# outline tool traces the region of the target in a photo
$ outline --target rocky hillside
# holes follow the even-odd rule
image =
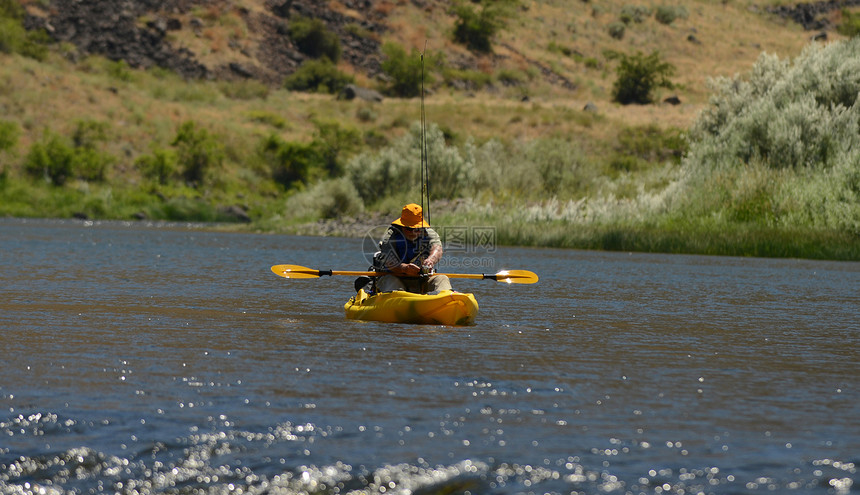
[[[75,47],[72,57],[97,53],[113,60],[123,60],[133,67],[161,67],[176,71],[188,78],[238,79],[252,78],[277,85],[307,58],[287,36],[290,19],[296,16],[318,18],[339,37],[342,49],[342,63],[349,65],[356,74],[372,79],[380,74],[380,40],[390,29],[388,12],[405,4],[407,0],[342,0],[330,2],[311,0],[97,0],[76,1],[52,0],[47,8],[45,3],[24,2],[28,9],[27,28],[43,28],[56,40],[69,43]],[[768,7],[769,12],[801,24],[808,30],[824,30],[833,26],[827,15],[837,9],[860,4],[860,0],[829,0],[788,6]],[[414,7],[430,15],[448,12],[452,1],[408,0]],[[574,86],[565,76],[534,60],[528,60],[549,82],[564,87]],[[476,68],[480,62],[466,50],[447,60],[456,68]],[[517,52],[514,46],[506,46],[509,51]]]
[[[320,19],[340,38],[345,62],[372,76],[379,72],[379,43],[373,35],[386,30],[385,17],[379,9],[374,9],[372,0],[346,0],[338,3],[347,13],[335,11],[327,3],[310,0],[269,0],[257,2],[234,2],[227,0],[94,0],[71,2],[54,0],[49,9],[30,7],[27,23],[28,28],[43,27],[55,40],[73,44],[80,54],[99,54],[113,60],[125,60],[130,66],[147,68],[157,66],[173,70],[189,78],[253,78],[275,83],[294,71],[306,57],[291,41],[286,32],[290,17],[298,15]],[[184,46],[184,38],[204,38],[214,45],[215,27],[228,28],[231,19],[236,20],[235,26],[245,31],[242,35],[229,37],[224,46],[213,50],[220,52],[218,57],[208,57]],[[371,36],[358,36],[346,27],[354,25]]]

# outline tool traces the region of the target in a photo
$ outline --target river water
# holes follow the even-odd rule
[[[366,240],[211,232],[194,226],[5,219],[0,228],[0,492],[97,492],[441,493],[675,493],[856,493],[860,456],[860,263],[619,253],[497,247],[485,236],[476,246],[451,246],[447,272],[490,273],[506,268],[532,270],[542,278],[535,286],[455,279],[455,289],[474,293],[481,306],[476,325],[469,327],[410,326],[345,320],[342,305],[353,292],[351,277],[287,280],[271,274],[269,266],[284,263],[339,270],[366,270]]]

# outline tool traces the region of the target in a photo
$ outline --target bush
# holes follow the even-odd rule
[[[630,24],[631,22],[640,23],[652,14],[652,10],[648,7],[637,5],[626,5],[621,8],[620,19],[624,24]]]
[[[853,14],[847,9],[843,9],[841,13],[842,18],[841,22],[837,27],[837,31],[841,34],[848,37],[857,37],[860,33],[860,13]]]
[[[176,155],[172,150],[156,149],[152,154],[140,156],[135,162],[135,166],[141,173],[145,177],[161,185],[167,185],[176,173],[177,169],[177,160]]]
[[[580,150],[566,142],[558,139],[542,139],[531,142],[524,150],[524,163],[529,164],[527,168],[538,173],[541,183],[541,189],[552,196],[556,195],[567,189],[573,189],[574,174],[581,168],[582,160]]]
[[[347,164],[346,173],[366,205],[371,204],[382,196],[413,191],[417,195],[421,190],[421,128],[416,124],[411,127],[410,132],[392,145],[375,154],[362,154],[356,157]],[[436,124],[430,124],[426,131],[426,141],[429,175],[429,187],[431,198],[455,198],[472,189],[475,179],[475,165],[473,157],[469,154],[464,157],[456,147],[447,145],[442,131]]]
[[[71,178],[78,178],[86,181],[101,182],[105,180],[108,167],[115,161],[114,157],[97,149],[99,144],[107,139],[108,123],[85,120],[77,123],[72,140],[46,130],[42,141],[33,144],[25,159],[25,172],[36,178],[43,177],[53,185],[62,186]]]
[[[0,53],[17,53],[41,61],[47,57],[48,50],[46,45],[50,42],[50,38],[44,30],[39,30],[29,31],[25,30],[19,19],[2,15],[3,11],[0,11]]]
[[[655,19],[662,24],[668,25],[673,23],[678,18],[686,19],[689,15],[685,6],[668,6],[665,5],[657,7],[655,14]]]
[[[675,68],[671,64],[662,61],[658,52],[654,52],[646,56],[639,52],[632,56],[627,55],[616,52],[608,52],[607,57],[611,59],[620,59],[619,65],[616,71],[618,76],[613,86],[612,94],[613,100],[623,104],[629,104],[633,103],[646,104],[653,102],[653,92],[658,87],[672,88],[673,84],[668,79],[674,72]]]
[[[615,39],[620,40],[624,37],[626,29],[626,25],[622,22],[613,22],[609,24],[607,29],[610,36]]]
[[[345,177],[335,179],[329,179],[321,181],[312,186],[306,191],[300,192],[290,197],[287,201],[287,215],[292,218],[305,219],[314,219],[318,218],[333,219],[360,213],[363,209],[363,203],[358,193],[350,180]]]
[[[24,168],[27,173],[36,178],[43,177],[52,184],[58,186],[64,185],[67,180],[73,176],[74,160],[74,151],[72,145],[60,136],[47,130],[42,140],[32,145],[25,159]]]
[[[648,162],[656,162],[668,160],[678,164],[687,147],[687,143],[680,130],[676,129],[663,130],[651,123],[650,125],[626,128],[619,132],[618,141],[618,151],[626,155],[631,155]]]
[[[290,20],[289,31],[290,37],[302,53],[310,57],[317,59],[325,57],[333,63],[337,63],[340,59],[341,55],[341,50],[340,41],[336,34],[328,30],[323,22],[320,19],[297,16]]]
[[[715,91],[710,107],[701,113],[690,132],[690,149],[683,161],[685,179],[678,191],[678,208],[713,215],[719,212],[738,221],[755,221],[767,213],[771,222],[783,227],[825,228],[860,234],[860,164],[856,150],[860,149],[860,101],[860,60],[855,56],[860,48],[860,37],[825,45],[810,45],[792,63],[764,53],[746,78],[722,78],[712,81]],[[721,196],[712,193],[720,183]]]
[[[187,121],[181,124],[171,145],[176,147],[177,161],[182,177],[189,183],[197,187],[201,185],[214,168],[220,167],[225,155],[224,148],[219,138],[211,134],[204,128],[199,127],[194,121]]]
[[[716,92],[710,107],[703,112],[691,130],[691,137],[695,145],[690,148],[702,165],[710,168],[729,163],[746,163],[758,159],[771,168],[825,168],[833,166],[851,148],[860,149],[860,138],[857,131],[857,106],[860,89],[860,60],[855,55],[860,48],[860,38],[839,42],[822,47],[812,44],[792,63],[767,54],[761,55],[747,80],[739,78],[720,78],[711,82]]]
[[[118,81],[126,82],[130,82],[134,80],[134,74],[129,65],[125,60],[109,61],[106,66],[106,71],[109,76]]]
[[[406,98],[417,96],[421,94],[422,80],[422,74],[428,79],[424,84],[429,84],[432,80],[425,72],[429,72],[426,67],[422,68],[421,54],[413,49],[411,56],[407,54],[404,48],[398,44],[390,42],[383,45],[382,50],[386,58],[382,63],[382,69],[392,80],[384,92],[389,95]]]
[[[319,120],[314,122],[317,128],[312,144],[322,159],[322,165],[326,173],[331,177],[339,175],[344,171],[341,163],[342,155],[350,153],[358,149],[362,143],[361,133],[355,128],[342,126],[336,121],[325,121]]]
[[[505,2],[494,2],[487,0],[483,0],[479,8],[467,3],[460,2],[455,5],[454,10],[456,18],[454,32],[454,40],[464,45],[472,51],[483,53],[492,53],[492,44],[491,39],[498,31],[504,27]]]
[[[354,82],[353,77],[340,71],[332,62],[327,59],[320,60],[309,60],[304,62],[297,71],[292,74],[285,79],[285,87],[290,90],[297,91],[307,91],[332,94],[337,93],[342,90],[345,86]]]
[[[23,19],[25,15],[25,11],[19,0],[0,0],[0,18],[5,18],[19,21]]]
[[[17,123],[10,121],[0,120],[0,152],[14,149],[17,144],[20,132],[19,128]]]
[[[258,147],[258,154],[268,168],[274,181],[282,185],[288,190],[293,188],[300,184],[306,184],[323,174],[319,171],[324,159],[317,145],[292,142],[288,142],[273,133],[262,139]]]

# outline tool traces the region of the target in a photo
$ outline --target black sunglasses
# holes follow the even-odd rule
[[[405,227],[404,225],[403,229],[407,231],[418,231],[422,229],[420,228],[415,228]]]

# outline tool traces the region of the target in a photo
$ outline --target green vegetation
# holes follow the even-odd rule
[[[626,5],[622,7],[619,20],[625,24],[638,23],[644,22],[644,20],[652,15],[652,9],[648,7],[639,5]]]
[[[38,60],[44,60],[48,53],[49,36],[42,30],[26,31],[23,27],[21,22],[25,14],[24,9],[17,0],[0,0],[0,53],[17,53]]]
[[[454,40],[472,50],[481,53],[492,53],[492,38],[498,31],[504,28],[507,18],[510,14],[510,9],[517,4],[517,0],[482,0],[478,2],[459,2],[453,7],[456,18],[454,26]]]
[[[811,45],[793,63],[767,55],[761,55],[748,80],[722,79],[715,81],[715,94],[712,105],[691,130],[691,148],[683,163],[685,174],[676,200],[688,212],[788,229],[814,228],[860,236],[860,163],[857,152],[860,147],[860,100],[860,80],[856,76],[860,63],[855,55],[860,48],[860,38],[825,46]]]
[[[296,91],[305,91],[334,94],[340,92],[345,86],[354,82],[353,77],[340,71],[330,60],[325,58],[318,60],[308,60],[303,63],[296,72],[285,78],[285,88]]]
[[[656,20],[662,24],[668,25],[673,23],[676,19],[680,18],[685,19],[689,17],[689,13],[686,7],[682,5],[678,6],[661,5],[657,7],[654,15]]]
[[[34,178],[41,178],[55,186],[62,186],[70,179],[79,179],[91,182],[103,182],[110,167],[115,160],[112,156],[99,150],[99,144],[107,139],[107,124],[103,122],[79,121],[71,139],[59,135],[47,129],[42,140],[32,146],[25,159],[24,170]]]
[[[424,61],[428,127],[421,133],[417,100],[400,99],[421,94],[421,53],[405,38],[384,38],[381,61],[383,76],[368,83],[392,96],[383,103],[338,100],[328,95],[350,80],[320,46],[326,46],[326,27],[306,20],[289,21],[294,39],[308,40],[305,65],[285,82],[290,92],[251,81],[187,81],[162,69],[141,70],[97,57],[72,57],[68,47],[41,44],[47,56],[38,60],[21,49],[27,31],[3,30],[13,40],[0,54],[0,214],[6,216],[237,222],[249,217],[254,231],[320,233],[319,223],[350,225],[353,217],[389,216],[418,192],[422,137],[428,155],[435,224],[494,226],[500,243],[602,249],[860,260],[860,121],[859,38],[811,46],[794,59],[763,54],[742,76],[713,79],[710,93],[688,108],[702,111],[696,120],[673,119],[683,108],[651,105],[659,88],[690,84],[689,63],[675,54],[669,64],[644,37],[647,31],[674,32],[687,27],[685,11],[660,7],[645,11],[608,3],[583,22],[553,22],[550,1],[521,6],[522,17],[503,11],[508,28],[487,35],[506,65],[456,46],[449,63],[435,52]],[[510,47],[507,29],[532,28],[539,17],[550,35]],[[618,50],[635,42],[652,55],[603,52],[583,32]],[[486,1],[460,4],[478,16],[497,5]],[[610,37],[606,28],[616,22],[625,32],[623,43]],[[451,10],[445,37],[465,17]],[[2,10],[9,0],[0,0],[0,17],[20,27],[20,20]],[[567,87],[546,81],[558,74],[573,83]],[[748,37],[732,46],[740,54],[750,46]],[[710,6],[703,2],[690,11],[694,17]],[[594,99],[593,109],[580,110]]]
[[[610,36],[615,39],[619,40],[623,39],[626,29],[625,23],[618,21],[620,22],[616,22],[610,23],[607,29]]]
[[[419,96],[421,92],[422,82],[422,76],[425,84],[430,84],[434,81],[431,72],[438,60],[428,56],[422,63],[423,55],[414,49],[409,55],[401,45],[389,42],[383,45],[382,50],[385,57],[382,63],[382,69],[391,80],[385,89],[385,93],[391,96],[407,98]]]
[[[336,34],[328,30],[322,20],[300,16],[294,16],[289,23],[289,34],[291,38],[302,53],[316,59],[325,58],[334,63],[339,62],[342,52],[339,39]]]
[[[841,13],[842,18],[841,21],[837,27],[837,31],[844,36],[853,37],[860,35],[860,13],[853,13],[847,9],[843,9]]]
[[[616,52],[607,53],[607,58],[620,60],[617,69],[617,78],[612,91],[614,101],[624,104],[646,104],[654,102],[654,91],[659,87],[670,88],[674,87],[669,78],[674,73],[675,69],[671,64],[662,60],[658,51],[646,56],[639,52],[632,56]]]

